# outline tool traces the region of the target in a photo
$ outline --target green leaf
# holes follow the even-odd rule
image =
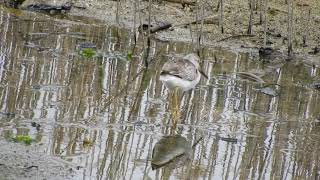
[[[94,49],[90,48],[85,48],[80,51],[79,52],[80,55],[86,57],[87,58],[91,58],[95,56],[96,55],[96,51]]]
[[[12,138],[14,142],[21,143],[23,143],[27,145],[30,145],[33,140],[29,135],[17,135],[16,137]]]
[[[127,58],[130,62],[131,61],[133,57],[133,54],[130,50],[127,54]]]

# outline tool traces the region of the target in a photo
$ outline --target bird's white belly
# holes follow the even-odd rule
[[[165,85],[167,88],[172,89],[176,87],[184,91],[187,91],[193,88],[199,83],[200,79],[200,75],[197,76],[193,81],[185,80],[175,76],[169,75],[160,75],[160,81],[162,81]]]

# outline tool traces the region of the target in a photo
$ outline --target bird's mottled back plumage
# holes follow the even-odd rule
[[[196,79],[197,75],[197,68],[190,60],[183,58],[181,59],[175,59],[164,64],[163,69],[162,67],[161,75],[170,75],[178,77],[185,80],[192,81]]]

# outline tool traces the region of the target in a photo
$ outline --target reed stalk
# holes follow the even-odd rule
[[[219,26],[221,30],[222,35],[224,32],[224,11],[223,4],[223,0],[221,0],[219,1],[220,7],[220,11],[219,22]]]
[[[293,53],[293,47],[292,43],[293,35],[293,4],[292,0],[288,0],[288,7],[287,5],[288,9],[288,56],[291,57]]]

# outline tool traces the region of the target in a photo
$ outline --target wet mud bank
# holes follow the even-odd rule
[[[145,1],[96,1],[88,2],[84,1],[74,2],[74,11],[70,11],[71,15],[96,19],[128,29],[137,33],[142,25],[148,24],[149,16],[151,25],[160,26],[161,23],[168,23],[171,25],[169,29],[154,33],[151,37],[164,41],[179,41],[192,43],[196,47],[198,43],[200,46],[221,47],[244,52],[249,51],[259,52],[262,47],[274,49],[276,58],[271,57],[270,59],[275,59],[279,58],[286,59],[311,59],[313,65],[319,66],[319,63],[312,61],[320,58],[320,34],[319,30],[320,24],[320,3],[316,1],[294,1],[291,6],[284,2],[270,2],[266,4],[262,1],[251,1],[249,7],[247,1],[238,0],[236,1],[200,1],[197,3],[189,1],[162,1],[149,3]],[[287,56],[289,52],[288,48],[292,48],[290,57]],[[282,56],[276,54],[280,52]]]
[[[37,178],[42,179],[60,179],[58,180],[67,179],[71,179],[79,175],[78,171],[81,167],[69,162],[56,157],[50,156],[43,152],[39,151],[37,145],[29,146],[22,145],[14,143],[8,143],[5,139],[0,139],[0,165],[1,179],[33,179]]]
[[[261,54],[262,56],[269,55],[269,60],[301,60],[310,65],[319,66],[320,52],[320,4],[317,0],[301,1],[294,1],[290,6],[289,2],[280,2],[250,1],[250,3],[242,0],[230,1],[200,1],[197,3],[193,1],[151,1],[151,5],[146,1],[104,1],[98,0],[76,1],[61,0],[57,1],[27,0],[21,3],[18,7],[20,9],[42,12],[58,15],[62,13],[70,19],[88,22],[98,22],[121,27],[131,31],[131,38],[143,36],[139,28],[143,25],[147,25],[150,19],[151,26],[161,26],[161,23],[170,24],[170,28],[166,28],[150,35],[155,40],[189,42],[199,49],[204,46],[217,47],[221,47],[242,52],[252,52]],[[267,50],[272,48],[272,52]]]

